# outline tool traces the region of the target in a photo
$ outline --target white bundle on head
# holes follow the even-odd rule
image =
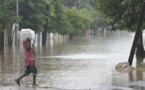
[[[31,42],[31,44],[33,44],[35,39],[35,32],[31,29],[27,28],[29,29],[22,29],[21,32],[21,37],[23,41],[27,39],[28,38],[30,38]]]
[[[25,39],[29,38],[32,40],[35,40],[35,32],[31,29],[22,29],[21,32],[21,36],[23,40],[27,40]]]

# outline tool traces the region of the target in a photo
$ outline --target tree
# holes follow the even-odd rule
[[[52,32],[58,32],[58,33],[63,35],[73,33],[71,32],[75,32],[75,30],[81,30],[88,26],[88,22],[89,23],[87,18],[89,18],[90,18],[88,14],[88,17],[85,15],[87,14],[85,10],[78,10],[75,8],[76,9],[72,8],[69,8],[63,5],[63,0],[56,0],[56,1],[52,3],[54,7],[54,14],[51,18],[50,22],[49,20],[50,27],[48,28],[50,28]],[[81,21],[81,22],[78,21],[82,20]],[[79,26],[82,25],[84,26]],[[86,25],[83,25],[84,24]]]
[[[12,30],[10,29],[12,26],[12,24],[16,22],[16,16],[15,12],[16,14],[15,10],[16,12],[15,7],[15,0],[1,0],[0,3],[0,50],[3,50],[4,48],[4,30],[10,30],[8,29]]]
[[[0,30],[3,31],[3,30],[9,28],[7,27],[11,27],[14,22],[16,21],[16,17],[14,5],[15,5],[14,2],[15,4],[15,0],[2,0],[4,1],[0,1]]]
[[[49,30],[50,25],[51,17],[54,16],[54,6],[52,4],[53,0],[48,0],[50,1],[46,0],[45,0],[44,4],[43,2],[44,9],[43,13],[44,12],[43,14],[45,15],[45,22],[47,22],[43,25],[42,38],[42,45],[46,45],[47,33],[51,32],[50,28]]]
[[[22,28],[30,28],[37,32],[39,31],[43,31],[43,26],[46,22],[45,19],[45,15],[43,14],[45,9],[44,2],[46,0],[21,0],[19,3],[19,7],[20,5],[19,10],[20,16],[22,16],[22,21],[21,19],[20,26]]]
[[[139,16],[141,9],[142,3],[143,5],[143,0],[137,1],[139,0],[108,0],[110,1],[102,0],[90,0],[92,4],[96,9],[98,11],[102,13],[107,19],[108,23],[114,27],[117,27],[113,29],[127,30],[131,31],[135,31],[135,27],[136,27]],[[144,25],[143,23],[143,28],[145,28]]]
[[[91,22],[91,23],[90,26],[91,24],[90,28],[94,30],[97,30],[99,28],[106,28],[108,25],[106,20],[103,16],[103,15],[97,12],[93,9],[94,10],[90,10],[93,11],[89,13],[91,13],[91,17],[93,18],[93,22]]]
[[[138,0],[140,1],[136,0],[111,0],[107,1],[103,0],[91,0],[91,2],[97,9],[98,10],[103,14],[105,15],[107,19],[109,24],[112,25],[113,29],[127,30],[131,31],[135,31],[136,29],[139,17],[143,3],[143,0]],[[137,50],[137,55],[141,55],[140,56],[144,55],[142,34],[141,33],[140,38],[138,41]],[[142,31],[144,27],[145,29],[145,21],[143,21],[143,27],[142,25],[141,29]]]
[[[69,34],[74,35],[76,35],[80,33],[80,34],[84,32],[86,32],[84,31],[90,27],[90,23],[92,22],[92,19],[87,9],[82,9],[78,10],[76,7],[72,7],[74,8],[68,9],[66,13],[67,13],[68,19],[67,20],[69,21],[73,28],[72,27],[73,31]]]
[[[97,30],[99,27],[103,27],[102,28],[107,26],[107,24],[106,20],[102,14],[98,13],[98,11],[95,11],[95,10],[90,4],[88,0],[65,0],[64,5],[66,5],[66,6],[71,8],[76,7],[78,10],[83,9],[84,9],[84,8],[88,10],[87,13],[88,11],[88,15],[92,15],[90,17],[92,18],[92,22],[90,22],[90,28],[93,29]]]
[[[49,0],[21,0],[20,5],[20,14],[22,17],[22,21],[20,23],[21,28],[30,28],[34,30],[36,32],[42,32],[42,45],[45,45],[46,44],[46,40],[48,28],[49,15],[51,14],[51,2],[52,0],[47,1]]]
[[[64,11],[64,9],[63,0],[53,0],[52,4],[54,8],[53,7],[53,11],[54,15],[49,17],[52,18],[48,21],[50,22],[48,22],[50,27],[48,28],[52,31],[50,32],[55,32],[53,33],[58,32],[59,34],[63,34],[61,35],[67,34],[67,30],[69,26],[70,25],[66,23],[69,23],[67,22],[67,18],[65,17],[67,17]]]

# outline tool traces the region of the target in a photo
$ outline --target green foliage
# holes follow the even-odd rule
[[[19,3],[20,8],[19,6],[20,17],[21,15],[22,17],[22,21],[20,23],[21,28],[30,28],[36,31],[43,31],[43,26],[46,22],[45,21],[45,15],[42,13],[46,13],[43,11],[45,11],[45,7],[44,3],[45,5],[45,0],[21,0]]]
[[[90,25],[91,29],[97,30],[99,28],[103,28],[108,26],[107,21],[102,14],[99,13],[93,9],[92,9],[90,13],[92,18],[93,18],[93,22],[90,24],[91,26]]]
[[[102,15],[96,11],[95,10],[90,4],[88,0],[65,0],[65,5],[68,7],[72,7],[70,8],[75,7],[78,9],[84,9],[84,8],[88,10],[87,13],[88,11],[87,15],[89,15],[89,17],[93,18],[92,19],[90,23],[88,28],[95,29],[96,30],[100,27],[106,27],[107,25],[106,19],[105,19],[103,15]]]
[[[19,0],[19,16],[17,19],[16,14],[16,1],[14,0],[2,0],[4,1],[0,1],[0,26],[1,30],[3,27],[3,30],[9,26],[9,27],[13,26],[11,25],[17,21],[15,20],[19,20],[20,25],[20,29],[23,28],[30,28],[36,31],[37,32],[41,32],[45,30],[48,30],[49,34],[51,32],[57,32],[63,35],[68,34],[74,34],[78,33],[83,32],[89,28],[90,28],[90,25],[93,28],[102,27],[103,23],[105,26],[105,21],[102,17],[102,16],[95,12],[89,4],[88,1],[80,0]]]
[[[64,17],[62,11],[63,13],[63,9],[62,6],[63,8],[62,4],[62,0],[53,0],[51,3],[50,7],[52,8],[50,10],[52,11],[50,12],[54,14],[49,15],[48,25],[49,23],[48,27],[51,33],[52,32],[59,32],[59,34],[62,29],[63,31],[63,25],[61,25],[65,22],[63,22],[64,20],[63,19]]]
[[[105,15],[109,24],[113,26],[115,25],[117,28],[125,30],[127,29],[128,30],[132,30],[133,32],[136,28],[137,23],[138,23],[139,14],[140,14],[143,3],[143,0],[107,0],[109,1],[103,0],[89,0],[91,1],[93,6],[95,6],[97,10],[98,10],[103,14]],[[143,22],[143,28],[145,28],[144,26],[145,26]]]
[[[53,8],[54,12],[53,11],[54,15],[49,17],[52,18],[49,21],[49,27],[48,27],[51,32],[57,32],[63,35],[68,34],[75,33],[79,30],[81,30],[81,31],[86,29],[89,28],[90,22],[92,21],[90,16],[87,10],[86,9],[82,9],[78,10],[76,7],[70,8],[67,7],[63,5],[63,0],[56,0],[56,1],[54,0],[51,4],[53,5],[54,9]]]
[[[71,8],[75,6],[76,7],[79,9],[80,9],[83,1],[81,0],[64,0],[64,5]]]
[[[73,28],[73,32],[71,33],[77,33],[79,31],[80,32],[81,31],[82,32],[88,28],[89,28],[90,24],[91,21],[92,23],[92,19],[87,10],[88,9],[81,9],[79,10],[75,7],[69,9],[67,8],[66,12],[68,17],[68,22],[69,20]]]
[[[15,24],[16,18],[15,9],[14,4],[15,6],[15,0],[3,0],[1,1],[0,2],[0,31],[4,31],[3,30],[11,27],[14,22]]]

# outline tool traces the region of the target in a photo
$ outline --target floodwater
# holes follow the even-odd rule
[[[64,43],[51,45],[40,47],[36,47],[36,51],[37,55],[36,60],[36,66],[38,70],[37,82],[40,86],[37,88],[31,88],[32,82],[32,74],[26,77],[21,80],[21,87],[18,87],[14,81],[18,77],[23,73],[25,69],[23,65],[24,64],[23,55],[23,51],[22,47],[18,48],[14,47],[5,47],[5,51],[0,55],[0,90],[145,90],[145,73],[143,69],[137,69],[131,72],[123,72],[115,70],[115,65],[121,62],[127,62],[134,37],[134,33],[122,31],[118,31],[112,32],[108,31],[105,33],[99,32],[95,35],[85,38],[75,39]],[[136,68],[141,61],[137,62],[135,56],[132,66]]]

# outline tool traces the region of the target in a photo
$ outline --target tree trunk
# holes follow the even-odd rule
[[[0,31],[0,51],[4,51],[4,33]]]
[[[44,31],[42,33],[42,45],[45,46],[46,44],[47,35],[48,31],[48,20],[44,26]]]
[[[9,36],[8,39],[8,45],[10,45],[11,47],[12,43],[11,36]]]
[[[47,30],[44,30],[42,33],[42,45],[44,45],[45,47],[46,43],[47,33]]]
[[[130,53],[130,55],[128,59],[129,64],[132,65],[134,55],[135,51],[136,48],[138,44],[136,43],[139,41],[139,37],[140,37],[142,33],[141,34],[142,31],[141,30],[142,22],[144,17],[145,9],[145,2],[144,0],[142,8],[139,19],[136,32],[135,35],[132,46]]]
[[[136,53],[136,57],[144,57],[144,50],[143,41],[142,30],[141,32],[138,40]]]
[[[8,31],[8,45],[10,45],[11,47],[13,40],[12,37],[13,39],[12,35],[12,31]]]

